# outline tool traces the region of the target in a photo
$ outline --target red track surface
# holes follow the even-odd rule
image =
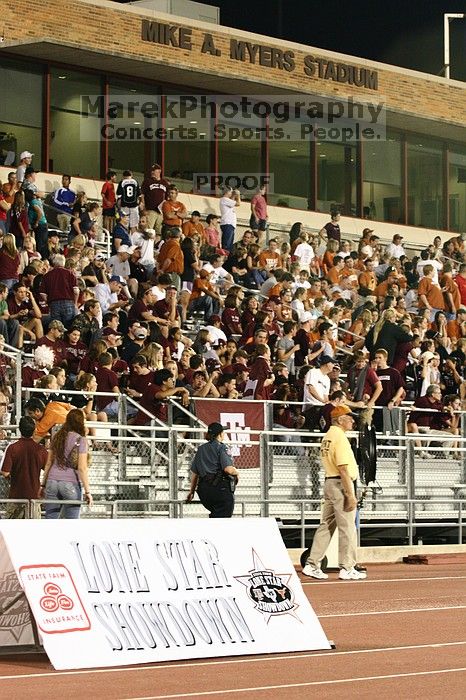
[[[44,655],[7,657],[0,660],[0,698],[51,700],[55,698],[120,700],[150,698],[240,698],[246,700],[292,700],[312,697],[374,699],[431,698],[439,694],[452,700],[466,698],[466,564],[420,566],[394,565],[371,566],[368,580],[361,582],[339,582],[333,573],[329,582],[316,582],[306,579],[304,588],[328,636],[337,646],[335,651],[171,663],[121,669],[104,669],[100,671],[54,672]]]

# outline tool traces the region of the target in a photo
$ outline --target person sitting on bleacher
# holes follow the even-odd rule
[[[32,398],[25,404],[25,413],[35,420],[36,424],[33,438],[36,442],[40,442],[45,438],[50,436],[51,432],[56,425],[61,425],[65,423],[66,417],[72,408],[71,404],[55,401],[51,401],[45,406],[41,400],[36,398]]]
[[[452,428],[452,418],[454,414],[454,402],[449,402],[448,408],[445,408],[442,399],[442,392],[440,386],[436,384],[432,384],[427,388],[425,396],[416,398],[414,402],[414,409],[409,415],[407,423],[408,433],[428,434],[435,433],[445,434],[454,430],[454,434],[458,434],[458,428]],[[426,450],[430,442],[415,440],[415,446],[424,448],[420,455],[422,459],[433,458]],[[416,409],[428,409],[430,410],[416,411]],[[446,445],[451,446],[449,441]]]

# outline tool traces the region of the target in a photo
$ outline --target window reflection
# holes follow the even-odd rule
[[[368,141],[363,144],[363,218],[398,223],[403,223],[401,180],[401,144],[399,136],[388,133],[386,141]]]
[[[318,142],[317,150],[318,196],[317,207],[319,211],[326,212],[337,209],[346,216],[356,216],[356,149],[354,145]]]
[[[449,175],[449,216],[450,230],[457,232],[466,231],[466,149],[452,148],[449,155],[449,167],[448,171]]]
[[[101,93],[99,77],[62,69],[53,68],[51,73],[50,155],[49,171],[60,173],[64,172],[73,176],[92,177],[100,177],[100,149],[99,134],[100,116],[98,109],[93,114],[92,107],[86,102],[82,102],[82,96],[98,97]]]
[[[408,146],[408,224],[433,228],[442,228],[444,224],[444,219],[442,151],[440,145],[420,135],[415,139],[410,139]]]
[[[13,166],[19,164],[19,156],[22,151],[28,151],[34,153],[33,163],[37,168],[41,168],[42,117],[43,75],[40,69],[36,70],[15,62],[2,62],[0,69],[0,82],[3,87],[3,94],[0,103],[0,165]]]

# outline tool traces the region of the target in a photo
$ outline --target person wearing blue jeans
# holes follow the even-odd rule
[[[64,425],[53,436],[41,486],[41,497],[45,497],[46,501],[55,501],[45,504],[45,519],[58,519],[62,514],[65,519],[79,519],[83,487],[86,503],[91,506],[93,501],[90,491],[88,475],[88,444],[86,436],[87,430],[83,411],[79,409],[73,409],[68,412]]]
[[[211,286],[210,280],[212,273],[205,268],[200,270],[199,277],[195,279],[189,307],[189,313],[200,311],[204,311],[204,317],[206,324],[212,314],[219,315],[221,306],[221,298],[212,285]]]
[[[239,190],[234,190],[230,187],[225,187],[223,191],[223,195],[219,202],[221,217],[221,222],[220,226],[222,233],[222,248],[231,252],[233,248],[237,219],[235,208],[240,206],[241,201]]]

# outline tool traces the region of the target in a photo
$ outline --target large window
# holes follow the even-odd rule
[[[411,138],[408,143],[408,224],[439,229],[444,228],[443,176],[442,157],[442,149],[440,144],[420,136],[415,138]]]
[[[323,142],[317,142],[317,153],[318,193],[317,207],[319,211],[329,212],[333,209],[337,209],[346,216],[355,216],[357,207],[356,196],[356,147],[352,145]]]
[[[401,142],[399,136],[388,133],[386,141],[363,142],[363,214],[364,218],[397,223],[404,223],[402,206],[401,163]]]
[[[19,161],[19,156],[22,151],[28,151],[34,154],[33,163],[37,168],[41,168],[43,75],[41,69],[28,68],[14,62],[4,62],[0,67],[0,83],[3,87],[3,94],[0,103],[0,164],[8,166],[16,166]]]
[[[182,91],[177,90],[176,94],[167,94],[166,99],[168,103],[166,113],[165,126],[167,133],[167,138],[165,144],[165,175],[183,192],[203,191],[209,192],[205,188],[206,179],[212,170],[211,156],[214,138],[213,133],[215,120],[210,118],[210,111],[203,113],[200,107],[192,101],[187,101],[183,114],[182,107]]]
[[[49,170],[58,173],[66,173],[76,176],[96,178],[100,176],[100,114],[97,106],[94,112],[85,96],[91,97],[90,103],[95,104],[92,98],[101,95],[100,77],[62,69],[52,68],[51,74],[50,155]]]
[[[450,231],[461,232],[466,231],[466,149],[452,148],[449,154],[449,215]]]
[[[158,114],[160,107],[160,99],[156,88],[134,82],[128,83],[112,80],[109,85],[109,104],[111,108],[116,110],[116,118],[109,132],[108,147],[108,163],[109,169],[116,170],[119,175],[125,170],[131,170],[135,178],[140,182],[144,179],[145,173],[149,171],[151,165],[157,161],[157,140],[150,138],[160,125]],[[112,122],[111,115],[108,122]]]
[[[286,136],[290,135],[291,139],[277,140],[269,140],[269,170],[273,185],[267,201],[272,204],[306,210],[310,207],[311,151],[310,142],[296,138],[299,133],[299,125],[292,125],[286,124]]]
[[[239,115],[236,119],[219,118],[217,126],[220,134],[218,145],[218,170],[221,175],[228,175],[243,176],[244,186],[239,188],[244,199],[252,199],[256,190],[256,185],[264,171],[262,142],[265,141],[265,124],[262,118],[252,115],[248,118],[243,118]]]

